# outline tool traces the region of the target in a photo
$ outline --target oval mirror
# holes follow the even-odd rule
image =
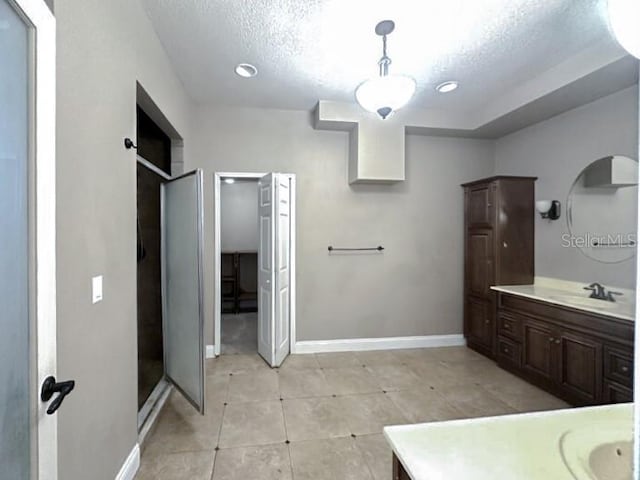
[[[635,256],[637,245],[636,231],[638,196],[638,161],[625,156],[615,155],[598,159],[586,167],[574,181],[567,200],[567,220],[569,231],[569,238],[563,238],[563,245],[577,248],[589,258],[602,263],[618,263],[626,261]]]

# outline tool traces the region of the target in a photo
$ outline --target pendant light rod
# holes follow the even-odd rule
[[[387,36],[393,32],[395,28],[395,23],[391,20],[385,20],[380,22],[376,25],[375,30],[376,34],[382,37],[383,47],[383,55],[380,59],[378,63],[379,67],[379,75],[383,77],[388,75],[389,66],[392,62],[387,53]]]

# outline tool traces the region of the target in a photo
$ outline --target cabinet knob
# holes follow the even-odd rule
[[[625,373],[627,373],[629,370],[630,369],[626,366],[621,366],[621,371]]]
[[[553,343],[555,339],[553,337],[549,337],[548,341],[551,343]]]
[[[510,328],[510,325],[506,323],[504,325],[503,323],[503,328],[507,330],[511,329]]]
[[[490,322],[491,321],[487,319],[486,321],[485,319],[485,324],[489,324]]]
[[[508,244],[505,240],[503,243],[503,247],[506,248],[508,247]]]
[[[561,342],[560,339],[555,339],[555,343],[558,344],[562,343]]]

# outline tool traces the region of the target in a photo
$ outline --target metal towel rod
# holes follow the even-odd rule
[[[383,246],[372,247],[356,248],[342,248],[338,247],[328,246],[328,250],[329,252],[336,251],[380,251],[380,252],[384,250]]]

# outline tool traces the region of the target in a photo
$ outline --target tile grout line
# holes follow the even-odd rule
[[[227,403],[230,387],[231,380],[229,378],[226,388],[225,386],[226,391],[224,395],[223,402],[223,408],[217,435],[215,448],[214,449],[214,459],[212,467],[211,475],[210,480],[213,480],[215,469],[216,463],[218,459],[219,446],[222,428],[226,411]]]
[[[294,479],[293,464],[291,454],[291,443],[289,437],[287,425],[286,416],[284,410],[284,397],[280,396],[280,404],[282,411],[283,421],[285,432],[285,439],[286,437],[285,443],[289,460],[289,467],[291,474],[291,478]],[[278,380],[279,392],[282,395],[280,388],[279,378]]]

